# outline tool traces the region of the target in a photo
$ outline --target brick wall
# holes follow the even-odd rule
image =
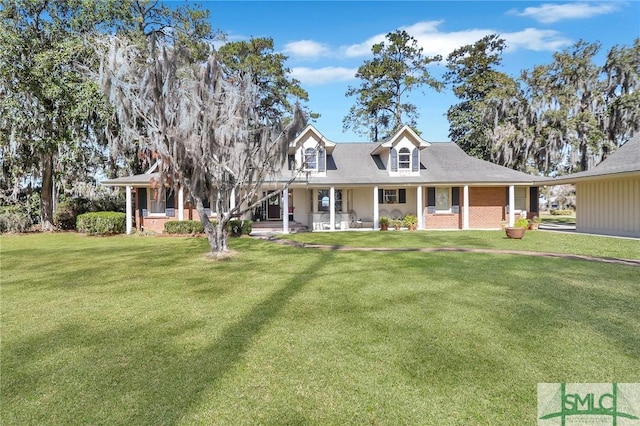
[[[469,224],[470,228],[501,228],[501,221],[505,219],[504,215],[506,198],[506,191],[505,187],[469,187],[469,206],[470,204]]]
[[[431,214],[427,213],[427,209],[425,209],[424,214],[425,220],[425,224],[424,229],[461,229],[461,215],[452,213]]]
[[[505,187],[469,187],[469,227],[473,229],[501,228],[501,223],[505,218],[506,192]],[[424,229],[462,229],[462,218],[463,206],[462,191],[461,189],[460,206],[460,214],[451,213],[449,214],[428,214],[426,207],[423,214],[425,222]]]

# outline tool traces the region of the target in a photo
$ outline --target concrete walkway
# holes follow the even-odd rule
[[[423,252],[427,253],[442,252],[500,254],[519,255],[538,257],[570,259],[573,260],[584,260],[604,263],[617,264],[640,267],[640,260],[579,255],[556,253],[493,249],[465,248],[446,247],[404,248],[366,247],[355,247],[336,245],[327,245],[304,243],[279,238],[273,235],[261,235],[254,238],[256,238],[293,247],[324,250],[331,251],[358,251],[381,252]]]

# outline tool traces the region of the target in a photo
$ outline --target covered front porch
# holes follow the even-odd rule
[[[537,187],[510,185],[432,185],[396,186],[384,185],[340,187],[342,186],[315,187],[293,185],[279,195],[282,206],[281,211],[290,213],[281,217],[283,222],[282,232],[288,232],[289,220],[304,224],[312,231],[333,231],[355,229],[379,229],[380,218],[401,219],[407,215],[415,215],[417,219],[417,229],[497,229],[506,221],[511,227],[516,219],[524,215],[531,217],[537,214],[538,194]]]

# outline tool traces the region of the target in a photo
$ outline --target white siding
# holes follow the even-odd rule
[[[629,178],[609,179],[577,183],[576,190],[577,230],[581,232],[625,236],[640,237],[640,177],[627,177]]]

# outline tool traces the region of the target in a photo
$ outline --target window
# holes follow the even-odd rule
[[[527,210],[526,203],[526,194],[527,188],[525,187],[515,187],[514,189],[515,191],[515,195],[514,193],[515,199],[515,209],[523,211],[523,210]]]
[[[408,148],[404,147],[406,148],[401,148],[399,152],[398,164],[398,168],[406,170],[410,169],[411,161],[411,153]]]
[[[149,214],[160,214],[164,215],[166,210],[166,192],[164,186],[159,188],[151,188],[149,191],[150,202],[149,203]]]
[[[393,204],[397,203],[397,193],[396,189],[384,189],[383,192],[383,199],[382,203],[387,204]]]
[[[318,189],[318,206],[317,211],[330,211],[330,189]],[[335,211],[342,211],[342,190],[338,189],[335,192]]]
[[[381,204],[406,204],[406,188],[401,188],[399,189],[378,189],[378,202]]]
[[[450,200],[451,200],[450,193],[450,188],[444,188],[437,187],[435,190],[436,203],[435,208],[436,206],[436,211],[450,211],[451,207]]]
[[[304,154],[304,169],[309,170],[316,170],[317,166],[317,158],[315,149],[311,148],[306,148]]]

